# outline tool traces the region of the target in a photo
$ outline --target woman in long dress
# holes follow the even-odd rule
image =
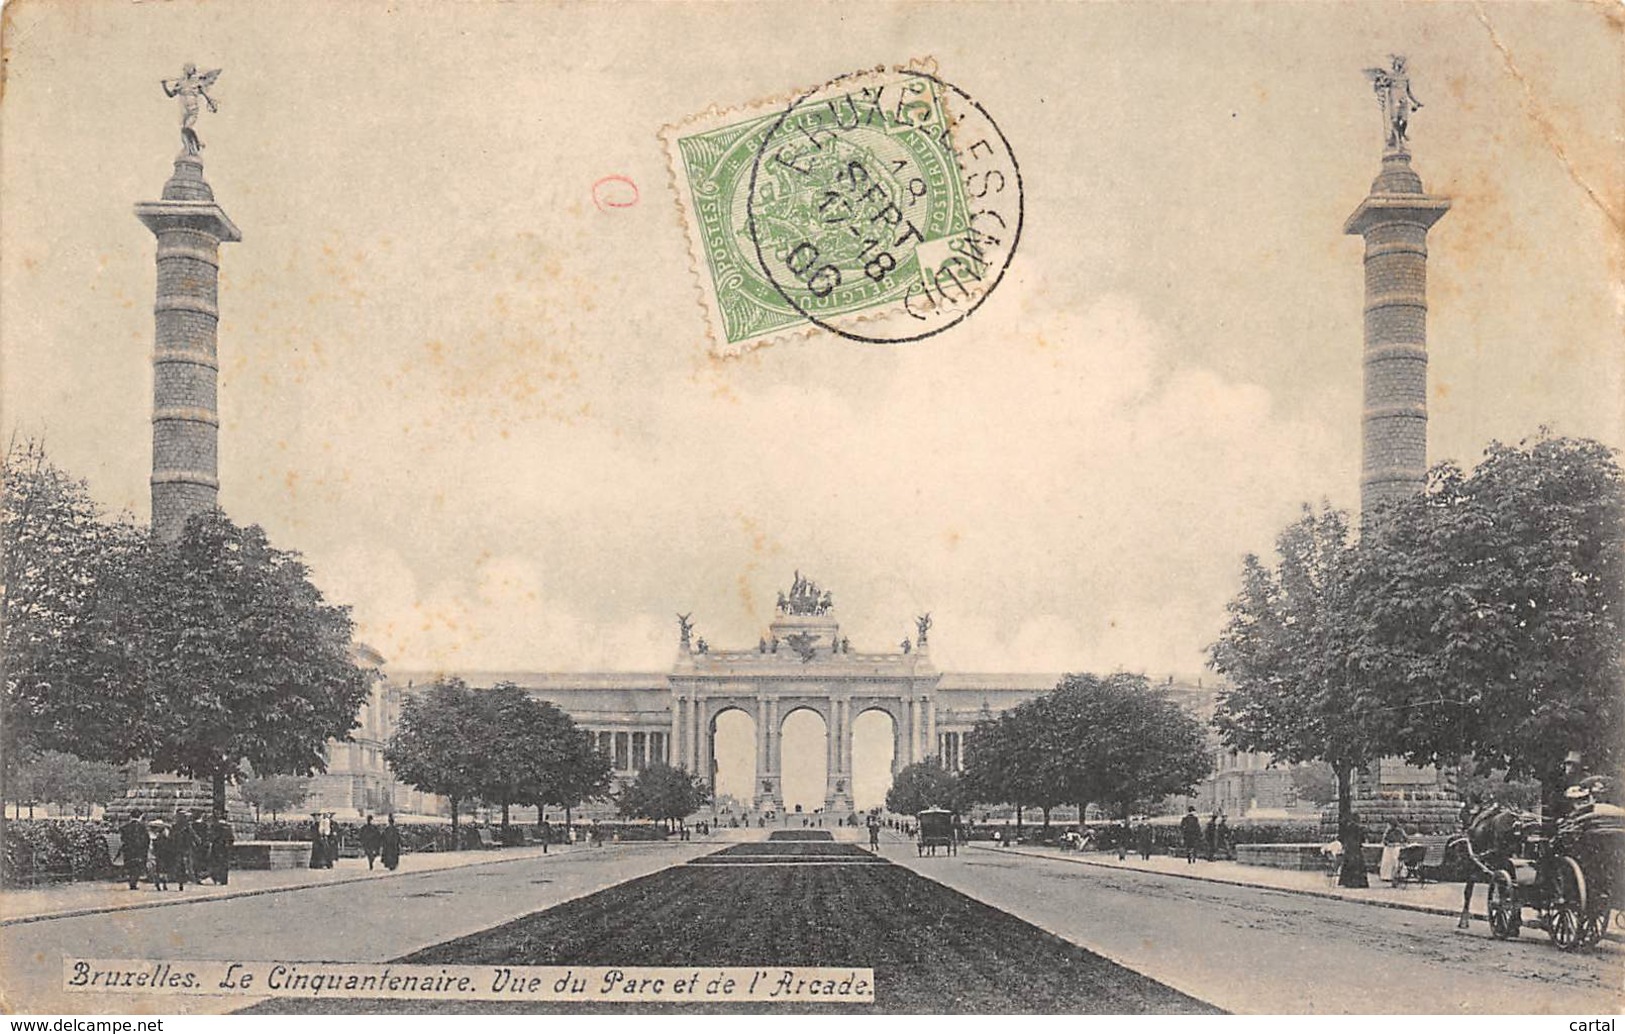
[[[1408,836],[1396,820],[1390,820],[1382,839],[1382,851],[1379,864],[1379,878],[1397,886],[1399,873],[1399,851],[1408,841]]]

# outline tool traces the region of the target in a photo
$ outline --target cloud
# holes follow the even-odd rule
[[[702,633],[718,645],[753,644],[770,619],[774,593],[797,567],[833,589],[844,628],[861,649],[893,648],[926,609],[937,615],[933,655],[940,667],[962,670],[1194,669],[1217,627],[1242,549],[1262,547],[1300,499],[1344,473],[1318,426],[1283,417],[1265,388],[1178,361],[1161,331],[1127,295],[1102,296],[1077,309],[1060,309],[1041,283],[1029,280],[1000,299],[979,332],[880,357],[865,391],[788,375],[819,368],[810,354],[763,356],[698,376],[688,390],[647,395],[634,425],[609,419],[457,446],[442,437],[413,458],[413,477],[436,486],[430,510],[410,549],[366,545],[392,538],[364,531],[316,564],[335,597],[353,599],[362,633],[402,667],[660,670],[672,662],[672,611],[696,609]],[[827,364],[840,365],[842,342],[824,342]]]

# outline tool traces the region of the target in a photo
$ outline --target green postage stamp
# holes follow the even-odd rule
[[[718,351],[734,353],[815,328],[857,341],[889,343],[916,341],[948,329],[970,315],[1002,277],[1019,238],[1022,211],[1019,170],[1005,138],[983,109],[962,90],[920,70],[900,69],[843,75],[794,99],[699,115],[663,132],[696,274]]]

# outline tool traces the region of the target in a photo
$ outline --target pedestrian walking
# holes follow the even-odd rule
[[[324,841],[323,868],[332,869],[338,855],[339,841],[338,831],[333,821],[334,813],[330,811],[322,814],[319,824],[319,828]]]
[[[193,846],[190,860],[190,871],[199,884],[210,872],[210,855],[209,830],[205,815],[199,809],[192,809],[188,814]]]
[[[394,871],[398,866],[400,859],[402,845],[400,828],[396,824],[394,815],[390,814],[386,825],[380,835],[380,846],[381,860],[385,868],[390,871]]]
[[[218,816],[214,816],[208,829],[207,838],[208,843],[207,852],[210,876],[214,884],[223,886],[229,884],[229,873],[232,850],[234,846],[234,832],[230,823]]]
[[[1215,860],[1217,840],[1218,813],[1211,813],[1205,831],[1206,860],[1210,862]]]
[[[881,824],[878,816],[870,815],[867,821],[867,828],[868,832],[870,849],[878,852],[880,845],[880,834]]]
[[[1231,849],[1230,832],[1225,814],[1221,811],[1218,816],[1215,837],[1216,856],[1224,860],[1229,860],[1233,857]]]
[[[1152,855],[1154,844],[1154,830],[1149,822],[1142,821],[1136,831],[1136,839],[1138,850],[1143,861],[1149,861]]]
[[[168,877],[174,865],[174,842],[171,837],[167,824],[160,820],[156,820],[150,824],[151,832],[151,865],[149,870],[155,889],[159,891],[166,890]]]
[[[381,849],[383,834],[381,828],[374,824],[374,815],[368,814],[359,832],[359,840],[361,849],[366,858],[369,870],[373,870],[375,861]]]
[[[323,867],[326,845],[321,829],[322,816],[318,813],[311,816],[310,832],[311,848],[309,862],[309,869],[319,869]]]
[[[1118,852],[1118,861],[1126,860],[1126,856],[1131,836],[1130,820],[1125,818],[1118,832],[1117,842]]]
[[[1187,813],[1182,819],[1180,825],[1180,830],[1188,864],[1194,864],[1197,853],[1200,849],[1202,841],[1202,824],[1194,806],[1188,806]]]
[[[137,810],[132,816],[120,829],[120,841],[119,854],[122,858],[130,890],[138,889],[139,878],[146,873],[150,844],[150,835],[143,821],[143,812]]]
[[[190,816],[185,810],[177,812],[175,827],[168,833],[171,844],[171,864],[168,874],[179,890],[184,890],[186,884],[190,879],[195,883],[194,862],[198,846],[198,838],[197,833],[190,820]]]

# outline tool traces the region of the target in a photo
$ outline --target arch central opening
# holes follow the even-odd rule
[[[810,813],[824,807],[828,773],[828,735],[826,723],[820,714],[808,708],[799,708],[786,715],[781,726],[782,776],[782,792],[786,814],[793,814],[799,804],[803,813]]]
[[[852,721],[852,788],[854,809],[862,812],[883,806],[892,781],[895,760],[896,726],[892,716],[886,711],[877,708],[864,711]]]
[[[749,813],[753,796],[757,742],[756,726],[752,716],[740,709],[730,708],[719,712],[712,722],[712,732],[714,809],[719,814],[745,815]]]

